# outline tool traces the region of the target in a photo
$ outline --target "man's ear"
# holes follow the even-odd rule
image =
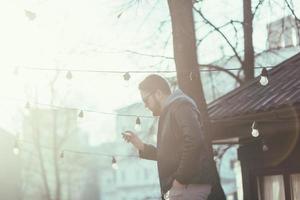
[[[163,92],[159,89],[157,89],[155,94],[158,99],[159,99],[163,96]]]

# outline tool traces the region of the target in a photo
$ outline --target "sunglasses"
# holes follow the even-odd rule
[[[149,97],[155,92],[150,92],[150,93],[143,97],[142,96],[142,100],[146,105],[148,102]]]

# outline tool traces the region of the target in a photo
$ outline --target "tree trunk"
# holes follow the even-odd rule
[[[173,34],[174,57],[176,66],[177,76],[179,88],[183,90],[189,96],[194,99],[201,113],[201,121],[203,125],[205,134],[208,144],[210,156],[212,160],[212,149],[210,131],[210,122],[207,109],[207,105],[205,99],[203,89],[199,72],[198,65],[196,49],[196,41],[194,24],[193,13],[193,5],[192,0],[168,0],[168,2],[171,18]],[[218,179],[215,183],[212,187],[212,191],[209,200],[221,200],[225,199],[224,192]],[[215,171],[217,177],[217,170],[214,164]]]
[[[177,75],[178,84],[180,89],[181,89],[188,95],[194,99],[202,115],[202,119],[205,125],[207,125],[209,121],[208,118],[206,101],[205,101],[201,79],[198,68],[198,63],[197,59],[196,46],[195,34],[193,16],[192,8],[193,10],[192,0],[168,0],[169,8],[171,16],[173,35],[174,56],[175,60]]]
[[[53,161],[54,166],[55,182],[55,200],[60,200],[61,198],[61,186],[60,175],[60,171],[58,163],[58,158],[59,152],[58,154],[59,149],[58,144],[57,126],[57,122],[58,123],[56,110],[52,110],[53,120]],[[53,107],[55,95],[54,87],[54,84],[58,77],[59,73],[56,73],[55,77],[54,78],[51,82],[50,84],[51,94],[51,104]]]
[[[33,110],[33,114],[32,112],[33,117],[31,119],[32,123],[33,137],[34,144],[36,148],[38,153],[38,157],[39,163],[41,170],[41,174],[45,192],[44,196],[46,200],[51,200],[51,196],[49,187],[48,182],[47,174],[44,162],[42,151],[40,143],[40,133],[38,127],[38,120],[35,119],[39,119],[37,115],[36,110]]]
[[[244,20],[243,24],[244,36],[244,57],[243,66],[245,82],[247,82],[253,79],[254,79],[254,65],[255,65],[254,61],[254,57],[253,38],[253,23],[252,25],[253,16],[251,6],[251,0],[243,0],[243,10]]]

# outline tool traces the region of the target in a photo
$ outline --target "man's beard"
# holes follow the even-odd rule
[[[155,105],[155,107],[151,110],[154,117],[155,116],[160,116],[161,112],[161,108],[160,104],[154,95]]]

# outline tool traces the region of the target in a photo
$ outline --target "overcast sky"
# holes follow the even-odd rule
[[[0,22],[1,26],[0,41],[0,71],[0,98],[1,110],[0,117],[1,121],[0,126],[11,130],[18,129],[16,121],[16,111],[24,105],[27,100],[32,101],[38,96],[38,102],[50,104],[50,96],[49,80],[53,79],[56,71],[30,70],[25,67],[60,69],[115,70],[123,71],[136,70],[154,70],[163,69],[175,70],[173,60],[144,56],[130,53],[127,50],[156,55],[173,56],[172,49],[171,27],[169,13],[166,1],[140,1],[131,7],[126,9],[126,3],[131,0],[66,0],[0,0]],[[56,93],[55,103],[64,106],[98,111],[111,112],[120,107],[139,100],[137,84],[147,74],[131,74],[131,79],[129,85],[124,84],[123,74],[72,72],[73,80],[65,79],[66,72],[61,72],[54,86]],[[242,20],[242,0],[223,1],[217,0],[210,0],[205,2],[202,8],[204,13],[217,25],[221,25],[227,20],[233,18]],[[271,14],[267,3],[262,8],[263,12],[258,13],[261,20],[255,21],[254,40],[257,51],[265,49],[266,32],[265,24],[287,14],[288,10],[283,10],[282,0],[273,7],[273,14]],[[110,138],[109,133],[114,132],[114,122],[112,117],[104,116],[97,114],[87,113],[86,121],[81,126],[95,135],[100,129],[108,135],[104,139]],[[199,48],[199,59],[201,63],[208,63],[222,56],[220,48],[224,42],[216,33],[206,40]],[[225,54],[230,55],[230,50],[225,48]],[[13,74],[18,66],[18,75]],[[203,33],[209,29],[203,28]],[[211,45],[213,40],[216,45]],[[164,26],[159,26],[164,22]]]

